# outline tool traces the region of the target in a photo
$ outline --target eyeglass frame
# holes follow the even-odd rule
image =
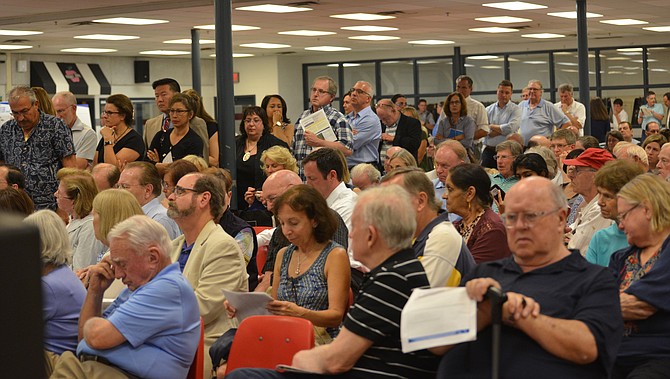
[[[203,193],[193,188],[191,188],[183,187],[175,184],[174,188],[173,193],[178,197],[184,196],[188,190],[189,191],[198,194]]]
[[[351,88],[349,91],[349,92],[354,93],[354,92],[359,95],[365,94],[366,95],[370,97],[372,97],[372,95],[371,94],[367,92],[362,89],[358,88]]]
[[[619,225],[623,222],[624,222],[629,213],[640,206],[643,203],[637,203],[637,204],[633,206],[627,210],[623,212],[619,212],[617,216],[616,221],[617,225]]]
[[[500,216],[503,222],[504,226],[508,229],[515,229],[517,228],[516,224],[518,223],[519,219],[513,220],[509,220],[509,216],[515,216],[524,215],[522,220],[524,227],[529,228],[534,227],[537,222],[542,218],[546,217],[563,209],[562,207],[558,207],[552,210],[531,212],[507,213],[507,212]],[[530,217],[534,220],[528,220],[528,217]]]
[[[32,102],[30,106],[30,107],[24,109],[16,112],[10,110],[10,114],[15,118],[19,116],[21,116],[25,118],[28,113],[32,110],[35,105],[35,102]]]
[[[104,110],[101,112],[101,116],[104,116],[102,115],[109,117],[112,115],[117,114],[123,114],[123,112],[115,111],[108,111]]]
[[[311,91],[310,89],[311,93],[317,93],[321,96],[327,94],[334,96],[331,92],[324,90],[313,87],[312,86]]]

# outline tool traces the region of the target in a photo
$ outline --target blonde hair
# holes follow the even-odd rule
[[[51,264],[57,267],[67,264],[71,261],[72,255],[72,249],[65,225],[59,216],[54,212],[50,210],[40,210],[28,216],[24,219],[24,223],[38,227],[40,238],[41,257],[43,265]]]
[[[201,157],[191,154],[181,158],[184,160],[192,163],[195,165],[199,172],[201,172],[207,168],[209,167],[209,166],[208,162]]]
[[[667,200],[670,199],[670,184],[657,175],[649,174],[643,174],[634,178],[624,186],[617,195],[617,197],[625,200],[632,204],[637,205],[641,204],[649,206],[652,212],[650,223],[652,231],[659,233],[670,227],[670,202]]]
[[[93,211],[99,215],[98,231],[96,230],[96,237],[104,244],[109,246],[107,235],[114,226],[120,222],[134,215],[143,215],[144,213],[136,198],[129,191],[122,189],[108,189],[99,193],[95,198],[93,202]]]
[[[270,159],[279,165],[283,165],[284,169],[292,171],[298,173],[297,163],[295,158],[287,148],[277,145],[269,148],[262,152],[260,162],[261,160],[261,168],[264,172],[266,170],[265,161],[266,159]]]
[[[57,177],[65,188],[65,195],[74,201],[73,208],[74,212],[79,218],[83,218],[91,214],[93,201],[98,193],[98,190],[93,177],[88,171],[70,168],[62,168],[57,172]]]

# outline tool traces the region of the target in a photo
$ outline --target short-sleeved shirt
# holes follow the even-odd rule
[[[565,115],[552,104],[542,99],[535,108],[531,109],[528,100],[523,101],[518,105],[521,109],[521,115],[520,132],[523,138],[526,145],[532,136],[539,135],[550,138],[556,127],[560,127],[570,121]]]
[[[414,288],[429,288],[429,283],[421,263],[415,258],[413,249],[404,249],[391,256],[367,275],[344,322],[344,327],[351,332],[372,342],[372,346],[364,353],[354,365],[349,374],[366,378],[434,378],[437,361],[437,357],[424,350],[404,354],[401,349],[400,334],[400,320],[401,312]]]
[[[78,117],[71,129],[71,130],[77,158],[82,158],[91,161],[94,159],[97,143],[97,137],[95,132],[89,125],[84,124]]]
[[[188,155],[194,155],[202,157],[203,151],[203,140],[193,129],[189,128],[188,132],[173,146],[170,139],[171,135],[175,129],[171,128],[164,132],[160,131],[155,135],[150,145],[149,150],[153,151],[155,148],[158,152],[159,161],[162,162],[170,152],[173,161],[183,158]]]
[[[619,291],[610,273],[603,267],[593,265],[585,261],[578,251],[571,251],[570,255],[550,265],[524,273],[512,257],[479,265],[463,279],[462,285],[472,279],[490,277],[499,282],[504,292],[516,292],[532,298],[540,304],[542,314],[553,318],[576,320],[584,322],[594,337],[598,351],[598,358],[590,364],[579,365],[552,355],[530,337],[520,330],[503,324],[501,331],[500,378],[537,378],[549,376],[553,378],[608,378],[620,344],[623,325],[619,301]],[[490,326],[479,332],[476,341],[457,345],[442,358],[439,373],[448,373],[448,378],[483,378],[491,376],[491,346],[492,330]]]
[[[87,293],[81,282],[68,266],[62,265],[42,277],[44,332],[44,349],[61,355],[65,351],[75,351],[77,344],[79,315]]]
[[[132,291],[127,288],[122,291],[117,298],[106,310],[103,315],[124,337],[126,341],[111,349],[99,350],[88,347],[85,338],[81,340],[77,349],[77,354],[84,353],[103,357],[116,366],[134,375],[147,379],[176,378],[186,377],[198,345],[200,332],[200,317],[198,305],[193,288],[181,274],[178,263],[173,263],[165,268],[146,284]]]
[[[23,131],[16,120],[7,121],[0,129],[0,160],[18,167],[25,176],[26,191],[31,197],[37,209],[56,209],[56,202],[54,194],[58,187],[56,176],[57,171],[62,167],[62,159],[75,154],[71,130],[65,125],[63,121],[53,116],[40,112],[39,121],[25,141]]]
[[[660,103],[655,103],[653,107],[651,107],[647,104],[640,106],[639,116],[642,116],[641,128],[646,131],[646,125],[650,122],[657,122],[660,126],[662,121],[658,119],[652,114],[648,115],[650,116],[645,116],[642,109],[649,109],[649,110],[662,115],[665,113],[663,105]]]
[[[124,136],[119,139],[113,146],[114,154],[118,154],[123,148],[128,148],[135,151],[140,155],[137,161],[143,160],[145,155],[146,149],[143,141],[142,136],[133,129],[130,129],[128,133]],[[101,138],[97,146],[98,160],[95,164],[105,162],[104,140],[105,139]]]
[[[324,111],[338,142],[342,143],[348,149],[353,150],[353,134],[350,126],[347,122],[344,115],[330,105],[327,105],[322,108]],[[302,164],[302,160],[314,149],[306,143],[304,135],[305,131],[304,127],[300,123],[301,119],[313,113],[311,106],[303,112],[296,121],[292,149],[298,164],[299,174],[304,181],[304,170]]]

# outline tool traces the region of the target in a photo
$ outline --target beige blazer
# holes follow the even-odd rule
[[[203,141],[203,158],[209,163],[209,138],[206,124],[204,120],[198,117],[194,117],[190,122],[190,127],[200,136]],[[163,114],[157,116],[146,121],[144,126],[143,137],[147,151],[154,137],[162,128]]]
[[[215,340],[229,329],[237,326],[237,320],[228,318],[223,304],[225,299],[221,289],[233,291],[248,291],[248,276],[243,255],[236,241],[230,236],[216,223],[209,221],[198,236],[183,271],[184,276],[194,288],[204,326],[205,344],[205,351],[208,351]],[[172,241],[173,248],[171,256],[173,262],[177,262],[184,242],[183,235]],[[205,358],[206,366],[211,366],[211,360]]]

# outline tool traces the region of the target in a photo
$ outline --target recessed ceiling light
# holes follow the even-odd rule
[[[357,36],[347,37],[350,39],[358,40],[379,41],[396,40],[401,38],[399,37],[394,36],[376,35],[364,35],[362,36]]]
[[[637,60],[631,60],[631,62],[636,63],[643,63],[643,60],[639,59]],[[656,62],[659,60],[653,59],[647,59],[647,62]]]
[[[333,32],[324,31],[308,30],[295,30],[293,31],[288,31],[278,32],[278,34],[283,35],[305,36],[312,37],[318,36],[333,35],[337,33]]]
[[[232,54],[233,58],[240,58],[251,57],[255,56],[254,54],[240,53],[234,53]],[[216,57],[216,54],[211,54],[208,56],[212,57]]]
[[[658,26],[656,27],[645,27],[642,29],[656,32],[670,32],[670,26]]]
[[[354,31],[369,32],[376,32],[393,31],[398,30],[398,28],[392,27],[377,26],[367,25],[364,25],[360,26],[354,26],[342,27],[339,29],[346,30]]]
[[[34,47],[30,45],[0,45],[0,50],[13,50],[28,49]]]
[[[263,12],[272,13],[289,13],[309,11],[313,10],[312,8],[302,7],[297,7],[280,5],[268,4],[264,4],[262,5],[248,6],[235,8],[236,10],[249,11]]]
[[[254,26],[238,25],[233,25],[235,24],[231,25],[231,29],[233,32],[237,31],[241,31],[256,30],[261,28],[259,27]],[[210,30],[215,30],[215,26],[214,24],[210,24],[208,25],[203,25],[195,26],[193,27],[197,29]]]
[[[548,63],[545,61],[523,61],[523,63],[528,64],[535,65],[544,64]]]
[[[498,58],[498,56],[490,55],[482,55],[478,56],[471,56],[467,57],[467,59],[476,60],[487,60],[494,59]]]
[[[191,53],[187,51],[160,50],[152,50],[150,51],[143,51],[139,52],[139,54],[146,55],[163,55],[170,56],[183,55],[187,55]]]
[[[636,75],[636,73],[634,72],[628,71],[630,72],[625,72],[622,74],[627,75]]]
[[[155,24],[168,23],[168,20],[150,19],[135,18],[119,17],[115,18],[111,18],[94,20],[92,22],[101,23],[121,24],[126,25],[151,25]]]
[[[267,49],[271,49],[288,48],[292,46],[290,45],[282,44],[268,43],[250,43],[246,44],[242,44],[239,46],[243,47],[256,48]]]
[[[438,64],[440,63],[449,65],[452,64],[450,61],[445,61],[427,60],[420,60],[415,63],[420,64]]]
[[[408,41],[408,43],[412,44],[423,45],[439,45],[452,44],[456,43],[454,41],[444,40],[416,40],[412,41]]]
[[[573,69],[562,69],[559,71],[570,73],[577,73],[580,71]]]
[[[566,12],[555,12],[547,13],[547,15],[551,16],[564,18],[571,19],[577,19],[577,12],[575,11],[570,11]],[[586,17],[589,18],[594,18],[603,17],[603,15],[595,13],[587,12],[586,13]]]
[[[668,70],[667,69],[659,68],[654,68],[650,69],[651,71],[656,72],[668,72]]]
[[[642,52],[630,51],[632,52],[620,52],[619,54],[623,55],[630,56],[642,55]]]
[[[316,51],[325,51],[329,52],[342,51],[347,51],[352,49],[347,47],[331,46],[314,46],[312,47],[306,47],[305,50]]]
[[[573,62],[557,62],[558,65],[571,66],[577,66],[580,64]]]
[[[358,67],[362,64],[356,63],[343,63],[342,66],[345,67]],[[333,64],[328,64],[327,67],[339,67],[339,64],[335,63]]]
[[[639,47],[636,47],[632,48],[621,48],[615,50],[618,52],[642,52],[643,50],[643,49]]]
[[[34,35],[43,34],[43,32],[37,31],[32,31],[12,30],[0,30],[0,35],[9,36],[23,36]]]
[[[522,37],[529,38],[543,39],[562,38],[566,36],[561,34],[547,33],[536,33],[534,34],[526,34],[522,35]]]
[[[61,49],[60,52],[81,53],[105,53],[114,52],[118,51],[116,49],[102,48],[68,48],[64,49]]]
[[[637,70],[641,68],[634,66],[630,67],[623,67],[623,69],[628,70]]]
[[[163,43],[174,44],[192,44],[192,40],[187,38],[188,39],[180,39],[163,41]],[[215,40],[201,39],[199,41],[200,44],[212,44],[216,42]]]
[[[501,66],[488,65],[484,66],[481,66],[482,69],[500,69],[503,67]]]
[[[547,8],[547,6],[531,3],[519,1],[513,1],[511,2],[506,2],[492,3],[482,4],[482,6],[501,9],[510,10],[525,10],[542,9]]]
[[[91,34],[87,35],[74,36],[73,38],[79,39],[102,40],[117,41],[126,40],[139,39],[139,36],[122,35],[100,34]]]
[[[479,28],[471,28],[467,30],[475,32],[494,33],[503,33],[516,32],[520,30],[512,28],[496,27],[483,27]]]
[[[472,64],[467,64],[467,63],[462,66],[467,67],[473,68],[471,67],[476,67],[476,66]]]
[[[637,25],[648,24],[648,22],[640,20],[632,19],[617,19],[613,20],[604,20],[599,22],[602,23],[621,26]]]
[[[493,17],[487,17],[475,18],[475,20],[479,21],[505,24],[512,23],[529,22],[533,20],[531,19],[524,18],[509,16],[497,16]]]
[[[370,21],[381,20],[392,19],[396,18],[395,16],[364,13],[352,13],[350,14],[344,14],[332,15],[329,17],[335,18],[355,20],[362,21]]]

